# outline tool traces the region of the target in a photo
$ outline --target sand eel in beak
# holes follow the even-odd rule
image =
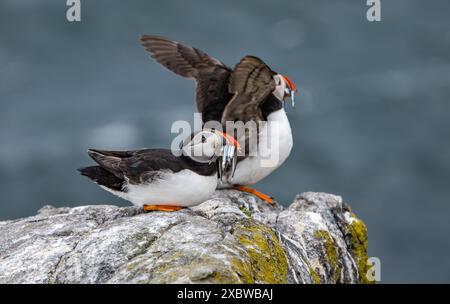
[[[245,155],[238,157],[236,162],[230,161],[220,166],[223,178],[218,188],[233,188],[252,193],[268,202],[272,202],[272,198],[249,187],[263,179],[279,167],[287,158],[291,151],[293,143],[291,129],[284,107],[284,102],[290,99],[294,106],[294,95],[298,91],[293,81],[286,76],[274,72],[259,58],[252,56],[246,56],[232,69],[220,61],[197,49],[159,36],[143,35],[141,39],[141,43],[156,61],[178,75],[196,80],[196,97],[198,111],[202,113],[203,122],[217,121],[223,124],[227,121],[258,122],[262,121],[267,122],[265,129],[257,131],[258,137],[258,145],[263,146],[275,139],[279,143],[277,152],[278,160],[271,166],[262,166],[260,156],[249,156],[247,144],[244,149]],[[236,138],[241,143],[250,141],[248,133],[242,138]],[[276,127],[279,132],[271,132]]]
[[[98,165],[78,169],[82,175],[86,176],[106,190],[138,206],[142,206],[146,211],[175,211],[185,207],[193,206],[202,203],[210,197],[217,187],[217,164],[225,147],[238,145],[236,141],[229,135],[213,130],[205,130],[195,133],[183,142],[177,156],[169,149],[149,149],[130,151],[105,151],[92,149],[88,150],[88,154]]]

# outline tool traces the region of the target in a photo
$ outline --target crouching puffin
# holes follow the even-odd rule
[[[197,205],[208,199],[216,189],[218,181],[217,172],[217,164],[225,147],[232,146],[238,148],[239,144],[233,137],[216,130],[202,130],[191,135],[180,146],[180,150],[175,153],[168,149],[148,149],[129,151],[105,151],[93,149],[88,149],[88,154],[98,165],[78,169],[82,175],[86,176],[106,190],[148,211],[176,211],[182,208]]]
[[[271,204],[272,198],[249,187],[263,179],[275,170],[286,160],[290,153],[293,145],[291,128],[284,107],[284,101],[291,99],[294,106],[294,93],[298,91],[296,85],[286,76],[274,72],[260,59],[254,56],[246,56],[232,69],[221,62],[198,49],[158,36],[144,34],[141,38],[141,43],[156,61],[175,73],[184,77],[194,79],[196,83],[196,98],[198,111],[202,113],[203,124],[209,121],[217,121],[224,125],[227,121],[256,122],[265,121],[264,130],[258,129],[256,133],[257,141],[250,141],[250,136],[256,135],[245,131],[244,136],[236,138],[240,142],[246,142],[244,156],[239,157],[231,170],[224,168],[228,173],[227,177],[220,187],[225,188],[233,187],[239,190],[254,194]],[[259,149],[273,140],[275,135],[278,143],[278,159],[270,166],[261,166],[261,156],[249,154],[248,142],[256,142]],[[278,132],[273,131],[275,125]]]

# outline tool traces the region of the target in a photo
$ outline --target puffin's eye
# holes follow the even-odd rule
[[[202,135],[201,142],[204,143],[206,142],[206,137]]]

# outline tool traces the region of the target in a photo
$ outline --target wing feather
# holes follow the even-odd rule
[[[162,172],[178,172],[186,167],[184,163],[177,157],[172,154],[170,150],[162,149],[148,149],[129,151],[109,151],[91,149],[87,150],[91,158],[101,167],[117,177],[135,184],[146,182],[160,176]]]
[[[223,125],[228,121],[241,121],[245,123],[252,120],[256,122],[264,120],[263,114],[261,109],[261,105],[274,90],[276,86],[273,76],[275,73],[259,58],[252,56],[246,56],[238,63],[230,77],[229,92],[234,95],[225,108],[221,120]]]
[[[221,62],[200,50],[163,37],[152,35],[143,35],[141,38],[141,43],[156,61],[171,71],[183,77],[195,79],[197,83],[196,89],[197,105],[198,110],[203,113],[203,121],[214,120],[220,121],[221,115],[224,108],[232,96],[228,91],[228,81],[231,71],[231,69]]]

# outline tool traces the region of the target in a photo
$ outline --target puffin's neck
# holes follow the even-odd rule
[[[261,107],[262,113],[265,119],[267,120],[267,118],[270,114],[283,108],[283,103],[276,97],[272,94],[270,94],[267,98],[262,104]]]
[[[194,161],[193,159],[189,157],[182,154],[180,157],[180,161],[181,159],[185,165],[186,168],[195,172],[201,175],[209,176],[217,173],[217,168],[216,161],[214,161],[210,163],[202,163]]]

